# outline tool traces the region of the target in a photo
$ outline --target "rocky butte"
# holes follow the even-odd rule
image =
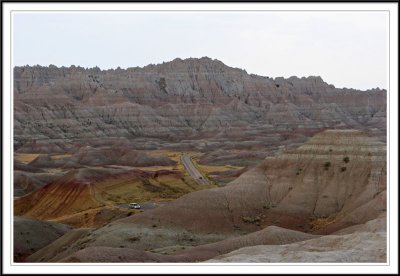
[[[352,128],[376,132],[384,142],[386,133],[386,91],[378,89],[363,91],[351,89],[339,89],[326,83],[319,77],[271,78],[247,74],[245,70],[228,67],[220,61],[206,58],[176,59],[170,62],[138,68],[102,70],[95,68],[86,69],[81,67],[29,66],[14,68],[14,142],[16,151],[45,153],[58,151],[63,153],[76,144],[93,144],[96,139],[102,141],[125,138],[137,148],[183,147],[207,150],[220,148],[269,146],[277,148],[284,141],[305,141],[304,136],[308,137],[325,128]]]

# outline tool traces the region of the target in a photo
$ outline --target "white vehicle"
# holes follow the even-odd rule
[[[132,209],[141,209],[141,206],[137,203],[129,203],[129,208]]]

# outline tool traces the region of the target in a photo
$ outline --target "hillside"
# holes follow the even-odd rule
[[[33,192],[15,199],[14,204],[14,214],[21,216],[25,216],[37,219],[59,221],[77,227],[94,227],[99,226],[119,218],[132,215],[135,211],[119,207],[120,205],[135,202],[170,200],[192,191],[203,189],[208,187],[198,187],[193,181],[189,180],[179,172],[163,170],[153,171],[143,171],[135,169],[107,168],[87,168],[73,169]]]
[[[302,146],[273,158],[268,158],[258,166],[244,173],[225,187],[203,190],[185,195],[165,206],[114,221],[92,232],[87,236],[76,241],[60,257],[51,256],[53,262],[70,255],[73,260],[106,261],[108,256],[114,261],[114,256],[134,256],[141,256],[139,261],[183,261],[204,260],[220,254],[224,254],[237,248],[262,244],[267,245],[285,244],[296,241],[318,238],[320,234],[332,234],[341,230],[350,236],[339,238],[338,247],[341,243],[345,248],[359,238],[349,235],[365,224],[372,220],[386,216],[386,145],[360,131],[354,130],[327,130],[316,135]],[[180,256],[159,258],[157,251]],[[351,260],[370,261],[369,257],[364,259],[358,255]],[[377,233],[376,241],[380,244],[384,234]],[[327,243],[337,238],[333,237],[322,240]],[[276,226],[287,230],[277,230],[271,226]],[[84,257],[93,250],[96,254]],[[120,261],[132,259],[123,257]],[[361,250],[353,254],[363,254]]]

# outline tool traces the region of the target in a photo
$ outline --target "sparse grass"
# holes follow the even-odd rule
[[[230,165],[232,164],[216,165],[209,165],[199,164],[198,161],[200,157],[201,156],[196,156],[196,155],[192,157],[192,161],[195,167],[207,178],[210,183],[209,187],[214,187],[218,185],[216,181],[211,177],[210,178],[210,174],[218,172],[229,171],[227,170],[241,169],[245,167]]]
[[[196,163],[199,170],[205,174],[208,174],[214,172],[221,172],[229,170],[237,169],[241,169],[244,168],[239,166],[225,165],[204,165]]]

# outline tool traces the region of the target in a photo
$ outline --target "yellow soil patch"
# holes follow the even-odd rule
[[[329,216],[331,217],[323,218],[318,218],[311,221],[310,224],[311,231],[315,231],[320,229],[336,221],[337,218],[334,216]]]
[[[71,154],[54,154],[56,155],[51,155],[51,158],[55,159],[59,159],[72,156]]]
[[[39,154],[22,153],[14,153],[14,155],[15,159],[19,161],[24,163],[28,163],[30,162],[39,156]]]
[[[196,164],[199,170],[204,173],[206,174],[214,172],[220,172],[230,170],[238,169],[242,169],[243,167],[238,166],[226,165],[206,165]]]

